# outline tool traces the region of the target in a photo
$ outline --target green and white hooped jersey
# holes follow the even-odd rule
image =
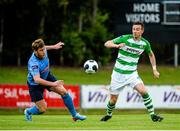
[[[123,74],[130,74],[137,70],[137,66],[140,55],[144,52],[144,49],[148,55],[152,50],[151,49],[150,43],[145,39],[143,38],[142,37],[140,41],[136,41],[133,39],[133,35],[132,34],[130,35],[123,35],[112,40],[114,44],[126,43],[125,44],[125,46],[120,48],[118,52],[118,56],[116,60],[116,62],[114,68],[115,71],[120,73]]]

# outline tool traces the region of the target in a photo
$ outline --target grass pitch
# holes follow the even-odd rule
[[[90,75],[85,73],[82,67],[76,68],[60,67],[56,66],[58,67],[51,67],[51,70],[53,74],[58,78],[56,79],[60,79],[64,80],[65,84],[80,84],[78,85],[87,84],[108,84],[110,83],[111,75],[113,67],[100,67],[97,73],[95,74]],[[152,69],[150,65],[139,65],[138,67],[138,71],[140,76],[146,85],[148,84],[159,85],[163,85],[167,84],[172,85],[176,85],[180,84],[179,73],[180,75],[180,67],[166,66],[159,66],[157,67],[161,74],[159,79],[154,79],[153,75],[152,74]],[[0,65],[0,84],[6,83],[11,84],[26,84],[27,71],[27,67],[1,67]]]
[[[52,130],[180,130],[180,114],[161,114],[165,119],[161,122],[152,122],[150,118],[147,114],[129,114],[113,115],[112,119],[107,122],[101,122],[100,120],[103,115],[87,115],[87,120],[83,121],[78,121],[76,122],[72,121],[71,116],[69,115],[47,115],[43,114],[45,115],[37,115],[33,116],[33,121],[31,122],[26,122],[24,119],[24,115],[0,115],[0,130]]]

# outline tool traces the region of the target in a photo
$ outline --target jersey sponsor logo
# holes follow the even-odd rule
[[[137,50],[130,48],[127,47],[126,50],[129,52],[136,54],[141,54],[141,52]]]
[[[33,65],[32,68],[32,70],[38,69],[38,65]]]
[[[40,72],[42,73],[47,72],[49,69],[49,65],[42,71]]]

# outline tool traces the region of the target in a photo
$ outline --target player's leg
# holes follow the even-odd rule
[[[60,85],[56,87],[47,88],[49,91],[53,91],[60,95],[61,95],[62,98],[64,103],[68,109],[72,116],[74,121],[79,120],[85,120],[86,118],[86,116],[83,116],[76,112],[73,102],[72,98],[71,97],[67,92],[63,85],[65,83],[62,81],[61,85]],[[50,73],[49,72],[47,79],[48,81],[52,81],[53,82],[58,80]]]
[[[65,88],[64,89],[63,85],[61,85],[57,87],[51,87],[51,90],[59,94],[59,96],[60,94],[62,98],[64,103],[68,109],[72,116],[74,121],[79,120],[85,120],[86,118],[86,116],[80,115],[80,114],[76,112],[73,102],[72,98],[71,97],[67,92]]]
[[[41,100],[36,102],[35,102],[37,110],[39,110],[39,113],[38,111],[35,113],[40,114],[45,113],[47,108],[47,105],[44,99]]]
[[[100,121],[108,121],[112,116],[113,109],[115,108],[115,105],[117,101],[118,97],[118,95],[112,95],[111,93],[110,98],[110,99],[107,105],[107,108],[106,113],[107,113],[103,118],[102,117]]]
[[[32,115],[37,115],[41,114],[45,112],[47,107],[46,103],[44,99],[41,100],[34,103],[36,104],[32,107],[28,108],[27,108],[24,110],[25,118],[26,121],[32,121]]]
[[[31,101],[35,103],[35,105],[33,107],[27,108],[24,110],[25,118],[27,121],[31,121],[32,120],[32,116],[30,115],[36,115],[41,114],[46,111],[47,106],[45,101],[43,97],[44,88],[43,87],[39,85],[35,86],[32,86],[28,85],[29,87],[29,91],[31,99]]]
[[[117,101],[118,97],[118,95],[112,95],[111,93],[110,98],[110,99],[107,105],[107,115],[112,116],[113,109],[115,108],[115,105]]]
[[[151,117],[152,121],[157,122],[158,121],[162,121],[163,119],[164,118],[160,116],[156,114],[155,115],[154,108],[153,104],[152,99],[149,94],[143,83],[140,83],[136,85],[135,88],[141,95],[143,99],[144,103],[144,104],[146,107]]]
[[[109,89],[110,93],[110,99],[107,104],[106,114],[103,118],[102,117],[100,121],[106,121],[110,119],[111,117],[112,119],[112,113],[118,98],[120,92],[122,91],[126,84],[127,84],[125,78],[124,80],[124,75],[116,72],[117,71],[113,71],[113,72],[111,76],[111,81]]]

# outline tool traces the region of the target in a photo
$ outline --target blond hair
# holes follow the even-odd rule
[[[44,47],[45,45],[43,40],[42,39],[39,39],[35,40],[32,44],[32,50],[35,51],[36,51],[40,48]]]

